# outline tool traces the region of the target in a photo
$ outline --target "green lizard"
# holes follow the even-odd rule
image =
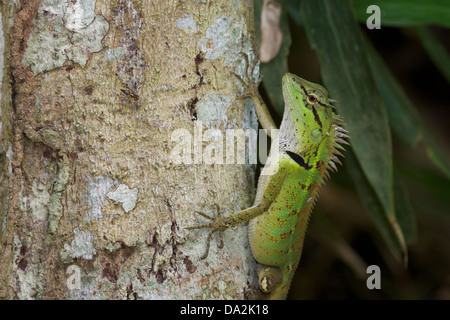
[[[342,128],[342,119],[333,112],[332,100],[328,98],[328,93],[322,86],[312,83],[288,72],[282,79],[282,87],[285,105],[285,109],[279,132],[279,144],[272,143],[271,155],[278,151],[278,169],[273,175],[260,175],[254,206],[227,216],[220,216],[212,218],[202,212],[196,212],[212,222],[199,226],[190,227],[186,229],[197,229],[210,228],[206,243],[206,250],[202,258],[206,258],[209,251],[211,235],[218,230],[220,238],[219,247],[223,246],[221,233],[228,228],[249,221],[248,232],[252,254],[259,265],[258,270],[259,286],[262,292],[268,294],[268,299],[285,299],[287,295],[295,271],[300,261],[307,224],[321,185],[329,177],[328,169],[337,170],[335,163],[341,163],[337,156],[342,155],[339,150],[344,148],[339,143],[348,144],[343,138],[348,138],[346,130]],[[239,75],[237,78],[248,92],[254,103],[259,120],[263,127],[273,129],[275,125],[257,89],[260,80],[252,86],[247,70],[245,82]],[[246,61],[248,67],[248,58],[244,57]]]

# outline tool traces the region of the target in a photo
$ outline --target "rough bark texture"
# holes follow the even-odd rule
[[[203,123],[203,129],[254,128],[257,124],[251,102],[237,99],[242,89],[231,73],[243,71],[242,51],[252,56],[253,45],[247,34],[254,34],[252,1],[204,0],[180,1],[24,0],[2,2],[2,49],[3,62],[0,132],[0,299],[62,299],[243,298],[252,296],[255,286],[255,266],[248,247],[245,226],[225,233],[225,248],[218,252],[217,237],[213,237],[210,255],[206,261],[199,259],[205,245],[206,231],[187,232],[184,227],[201,223],[194,210],[215,214],[215,203],[225,215],[252,204],[254,191],[254,166],[217,164],[174,164],[170,158],[175,142],[170,139],[175,129],[185,129],[194,135],[194,124]],[[68,285],[75,269],[80,271],[80,287]]]

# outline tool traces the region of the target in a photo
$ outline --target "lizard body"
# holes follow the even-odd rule
[[[287,295],[295,271],[300,261],[307,224],[320,187],[328,177],[328,169],[336,170],[335,162],[340,163],[336,155],[341,155],[338,149],[343,149],[339,143],[348,143],[341,138],[349,138],[342,126],[342,119],[334,113],[327,91],[320,85],[312,83],[288,72],[283,78],[282,83],[285,109],[279,132],[279,144],[272,143],[271,154],[278,152],[277,170],[272,175],[260,175],[254,206],[227,216],[219,216],[214,219],[204,214],[201,215],[213,221],[201,226],[187,228],[190,229],[210,228],[207,240],[207,250],[202,258],[207,257],[211,235],[216,231],[222,232],[228,228],[249,221],[249,240],[253,256],[258,263],[258,271],[259,285],[262,292],[269,294],[268,299],[285,299]],[[238,77],[253,99],[260,123],[268,123],[270,128],[274,126],[272,119],[260,119],[270,115],[257,90],[257,86],[251,87]]]

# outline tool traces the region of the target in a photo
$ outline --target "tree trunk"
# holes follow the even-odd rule
[[[206,161],[212,142],[205,137],[210,133],[220,141],[224,140],[224,129],[257,129],[257,123],[250,100],[239,100],[242,90],[232,72],[242,73],[244,68],[241,52],[247,53],[253,61],[253,43],[248,34],[254,34],[253,1],[203,0],[189,1],[17,0],[2,2],[1,60],[2,68],[0,135],[0,299],[172,299],[245,298],[254,295],[256,285],[255,265],[248,246],[246,226],[224,232],[225,247],[219,251],[217,235],[212,236],[210,254],[206,260],[199,259],[205,248],[207,230],[188,232],[183,228],[205,222],[195,211],[216,215],[216,204],[224,215],[252,205],[255,183],[254,166],[246,164],[219,164],[226,158],[215,151],[212,163]],[[197,151],[196,157],[184,154],[184,164],[174,160],[174,149],[181,140],[188,143],[188,151]],[[199,161],[198,154],[203,154],[203,161]],[[200,128],[205,135],[203,143]]]

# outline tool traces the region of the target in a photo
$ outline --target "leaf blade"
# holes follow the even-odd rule
[[[377,89],[367,57],[361,32],[353,16],[349,3],[343,5],[344,1],[336,2],[331,2],[323,0],[303,0],[301,4],[301,15],[309,41],[316,50],[319,57],[322,78],[332,97],[339,101],[338,109],[343,114],[352,138],[351,141],[355,157],[368,184],[379,202],[380,206],[370,205],[371,211],[377,219],[374,219],[383,236],[397,256],[406,256],[406,247],[403,235],[396,219],[394,205],[393,182],[392,146],[387,113],[382,99]],[[394,234],[397,240],[393,241],[388,234]],[[324,15],[322,19],[317,19],[318,12]],[[387,224],[379,221],[387,221]]]
[[[417,37],[426,51],[431,60],[447,81],[450,85],[450,56],[444,46],[440,42],[434,34],[424,27],[418,27],[414,30]]]
[[[411,147],[415,147],[419,140],[424,139],[428,157],[450,180],[450,162],[442,149],[437,143],[415,109],[413,104],[400,85],[392,73],[367,39],[365,42],[372,72],[376,83],[387,110],[390,125],[399,138],[406,144]]]
[[[374,223],[381,235],[393,254],[406,264],[408,260],[408,257],[404,235],[397,220],[392,220],[385,214],[381,214],[384,210],[383,206],[364,174],[359,165],[353,152],[347,152],[345,162],[345,167],[354,182],[356,191],[364,207]]]
[[[366,37],[365,44],[372,73],[382,98],[385,103],[390,125],[393,130],[402,141],[410,147],[414,147],[420,139],[421,135],[421,130],[420,117],[414,108],[412,103],[392,73]]]
[[[430,24],[446,27],[450,27],[450,7],[447,0],[384,0],[352,0],[352,6],[355,12],[356,18],[364,24],[370,15],[366,13],[367,7],[371,5],[376,5],[380,7],[381,15],[381,26],[418,26]]]

